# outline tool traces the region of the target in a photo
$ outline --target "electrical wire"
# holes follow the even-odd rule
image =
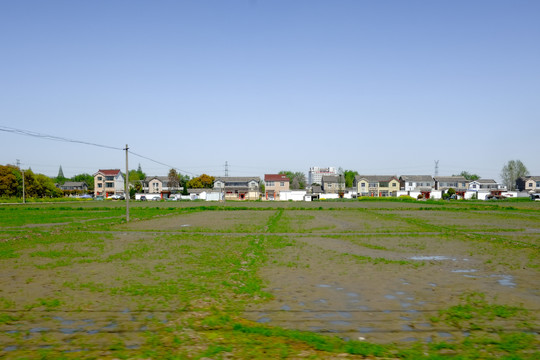
[[[0,131],[12,133],[20,135],[28,136],[50,140],[64,142],[76,143],[93,146],[115,150],[125,150],[121,148],[105,145],[90,142],[79,140],[72,139],[46,134],[36,132],[27,130],[13,128],[0,125]]]
[[[124,148],[109,146],[86,141],[79,140],[56,136],[37,132],[28,130],[14,128],[0,125],[0,131],[21,135],[39,138],[48,140],[64,142],[75,143],[99,147],[108,149],[125,151],[127,149]],[[128,150],[129,153],[136,156],[166,167],[173,168],[183,173],[187,173],[196,176],[196,174],[188,171],[182,170],[178,168],[150,158],[133,152]]]
[[[133,155],[144,159],[155,163],[161,165],[171,168],[172,168],[182,173],[185,173],[190,174],[196,176],[196,174],[185,170],[180,169],[174,166],[169,165],[156,160],[150,158],[133,152],[129,150],[127,152]]]

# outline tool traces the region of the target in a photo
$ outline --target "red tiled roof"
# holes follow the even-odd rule
[[[289,179],[286,175],[280,174],[265,174],[264,180],[267,181],[289,181]]]
[[[118,169],[101,169],[97,172],[100,173],[101,173],[107,176],[115,176],[121,171]]]

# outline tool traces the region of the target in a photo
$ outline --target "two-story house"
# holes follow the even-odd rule
[[[266,200],[280,200],[280,191],[288,191],[290,187],[290,182],[289,178],[285,175],[281,174],[265,174],[264,178],[265,184],[265,196]]]
[[[455,190],[457,194],[464,197],[466,192],[468,189],[469,180],[462,176],[440,176],[434,177],[435,185],[435,189],[441,191],[441,194],[447,192],[451,188]]]
[[[528,176],[524,177],[521,177],[516,180],[516,186],[519,191],[524,191],[536,193],[536,192],[540,192],[540,176]]]
[[[94,195],[107,197],[111,195],[115,194],[124,195],[125,183],[122,173],[119,169],[101,169],[93,175],[94,179]]]
[[[214,183],[214,191],[223,193],[225,200],[258,200],[260,197],[259,187],[260,177],[216,177]]]
[[[324,193],[329,194],[343,194],[345,191],[345,179],[343,175],[325,175],[321,177],[321,186]]]
[[[155,176],[151,177],[146,177],[144,181],[143,189],[144,193],[155,194],[161,194],[161,196],[165,195],[169,195],[173,193],[181,192],[184,189],[178,185],[171,186],[168,176]]]
[[[400,183],[398,178],[393,175],[358,175],[354,177],[353,186],[357,192],[358,196],[385,197],[392,196],[396,196],[400,188]]]
[[[420,196],[425,199],[429,199],[432,191],[435,186],[435,181],[431,175],[403,175],[399,178],[401,190],[406,191],[408,196],[412,193],[418,194]]]
[[[495,180],[491,179],[478,179],[476,180],[470,181],[468,185],[468,190],[471,191],[482,191],[489,192],[492,190],[497,190],[501,188],[501,187]]]

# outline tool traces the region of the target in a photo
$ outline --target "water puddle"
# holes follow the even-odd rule
[[[372,333],[374,330],[374,328],[370,327],[361,327],[357,329],[359,330],[358,331],[363,334]]]
[[[340,326],[350,326],[351,324],[350,322],[342,320],[334,320],[329,322],[331,323],[329,324]]]
[[[45,332],[49,331],[49,328],[39,327],[35,327],[37,328],[31,328],[29,331],[29,333],[38,333]]]
[[[264,317],[260,318],[256,321],[259,323],[270,323],[271,321],[271,319],[267,317]]]
[[[410,260],[425,261],[443,261],[447,260],[456,261],[458,260],[456,258],[452,258],[447,256],[442,256],[436,255],[434,256],[414,256],[409,258]]]
[[[437,335],[442,338],[452,338],[453,336],[453,335],[447,332],[437,332]]]
[[[514,287],[517,285],[515,284],[513,276],[509,275],[492,275],[492,277],[499,278],[501,279],[497,280],[497,282],[502,286],[510,287]]]
[[[414,337],[408,337],[401,340],[403,342],[414,342],[418,341],[418,339]]]

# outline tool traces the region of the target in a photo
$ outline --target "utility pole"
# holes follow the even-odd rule
[[[128,152],[129,148],[127,143],[126,146],[124,150],[126,151],[126,178],[125,191],[126,211],[126,222],[129,222],[129,201],[130,197],[129,186],[129,177],[128,158]]]
[[[25,181],[24,170],[20,168],[20,162],[18,158],[17,161],[17,167],[21,170],[22,176],[22,199],[24,205],[25,203]]]

